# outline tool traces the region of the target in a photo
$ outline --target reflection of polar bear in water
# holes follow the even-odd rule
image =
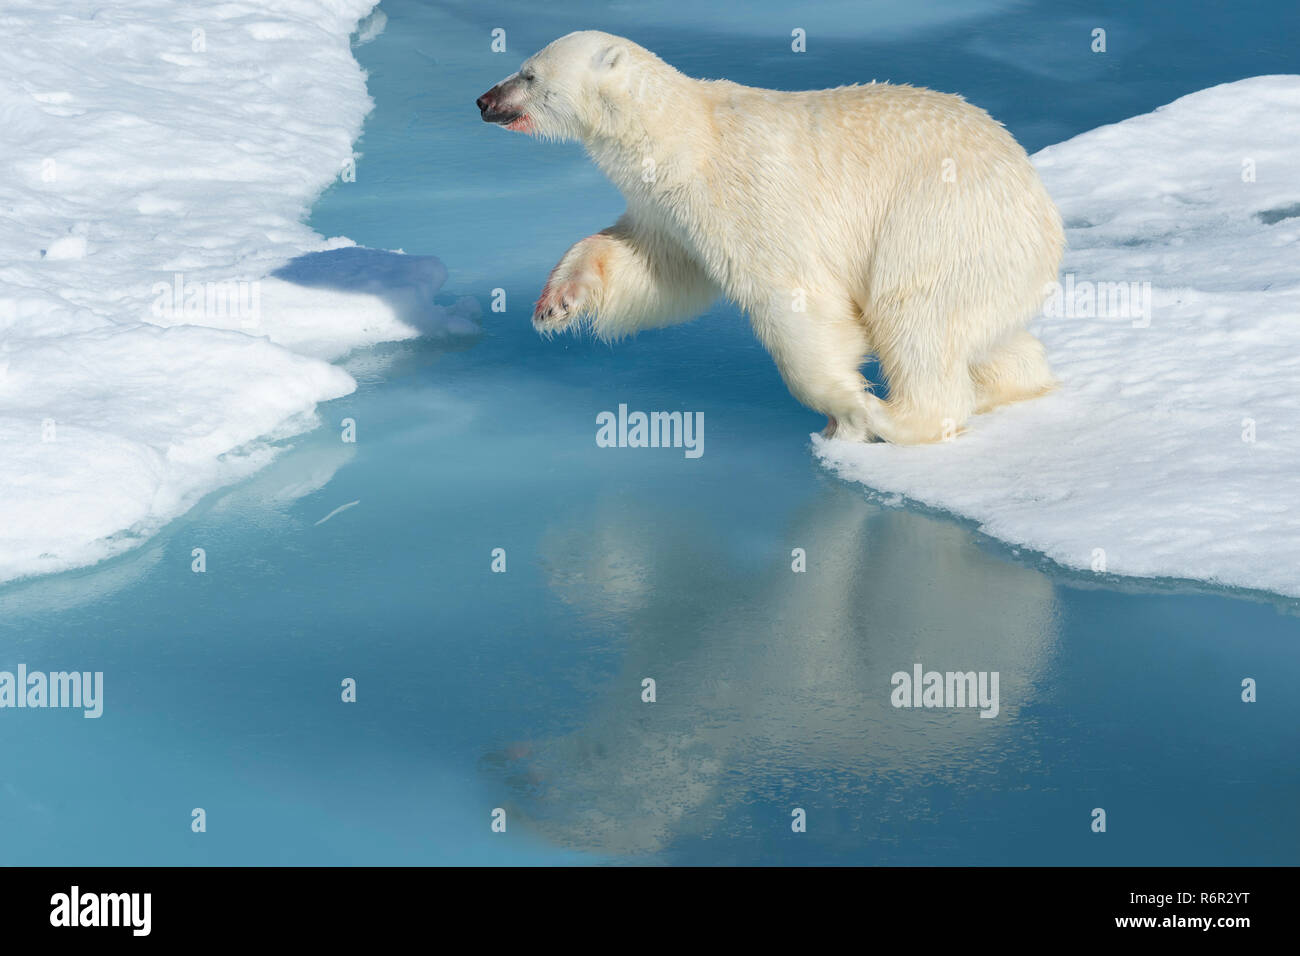
[[[971,414],[1043,393],[1054,384],[1040,343],[1024,329],[1057,275],[1064,243],[1061,219],[1024,151],[1001,125],[957,96],[888,83],[804,92],[780,92],[688,78],[631,41],[599,32],[579,32],[553,42],[477,100],[485,120],[542,137],[579,140],[628,201],[619,222],[571,247],[553,271],[533,314],[535,327],[550,334],[584,318],[598,335],[610,338],[691,319],[722,294],[746,311],[795,398],[830,417],[827,434],[856,441],[876,437],[903,443],[936,441],[962,426]],[[891,391],[888,403],[871,394],[859,370],[870,353],[878,358]]]
[[[988,771],[1000,761],[1022,705],[1031,697],[1055,632],[1053,585],[1041,574],[984,552],[961,526],[903,511],[882,510],[849,489],[830,488],[800,516],[759,567],[737,568],[738,556],[702,552],[700,543],[714,538],[693,519],[629,513],[626,500],[586,513],[541,542],[551,588],[594,622],[628,635],[619,675],[596,690],[597,701],[581,729],[560,738],[527,742],[491,759],[506,769],[515,793],[509,812],[561,845],[614,852],[646,852],[663,848],[679,835],[710,832],[745,799],[778,791],[798,807],[818,798],[838,807],[864,807],[864,792],[918,790],[937,781],[987,787]],[[891,674],[920,662],[928,669],[1001,672],[1001,711],[995,720],[980,719],[978,710],[900,710],[891,706]],[[806,549],[807,572],[792,573],[790,550]],[[641,680],[656,679],[657,702],[641,702]],[[822,786],[836,779],[839,793],[810,794],[805,786],[814,779]],[[899,820],[881,819],[881,833],[896,830]],[[890,812],[922,813],[915,802]],[[776,832],[789,823],[771,820]]]

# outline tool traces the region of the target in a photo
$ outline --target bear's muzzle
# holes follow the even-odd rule
[[[482,119],[486,122],[499,125],[508,125],[521,117],[521,111],[511,108],[504,104],[504,84],[498,84],[482,95],[476,101],[476,105],[480,110]]]

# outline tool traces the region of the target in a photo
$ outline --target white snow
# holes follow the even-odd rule
[[[1074,283],[1073,308],[1067,296],[1036,325],[1063,386],[1051,396],[973,418],[968,431],[950,442],[921,448],[813,440],[815,455],[845,478],[974,520],[988,535],[1035,550],[1068,567],[1113,574],[1191,579],[1300,596],[1300,76],[1264,76],[1227,84],[1188,95],[1154,112],[1083,134],[1035,154],[1035,162],[1066,220],[1068,243],[1062,283]],[[1088,308],[1087,295],[1101,282],[1140,283],[1128,310],[1103,289],[1104,308]],[[1151,308],[1144,316],[1141,283],[1149,283]]]
[[[280,440],[315,425],[315,405],[354,390],[352,377],[326,361],[379,341],[474,331],[472,299],[444,309],[431,302],[447,274],[437,259],[360,249],[345,239],[324,240],[302,223],[314,200],[354,158],[353,146],[370,103],[348,36],[375,0],[261,0],[257,3],[144,0],[118,5],[86,0],[12,0],[0,17],[0,156],[0,506],[0,581],[95,563],[139,543],[211,490],[252,472],[275,456]]]

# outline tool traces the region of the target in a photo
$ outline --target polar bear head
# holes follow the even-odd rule
[[[596,31],[580,31],[561,37],[527,59],[517,72],[499,82],[475,101],[483,120],[516,131],[530,133],[546,139],[590,141],[596,137],[614,135],[631,104],[633,64],[658,59],[624,38]]]

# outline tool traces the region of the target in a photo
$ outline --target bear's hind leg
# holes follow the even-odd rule
[[[925,444],[952,439],[962,429],[975,407],[975,391],[965,351],[945,334],[935,332],[942,326],[930,324],[931,334],[924,334],[924,327],[911,317],[895,325],[911,333],[879,342],[877,354],[891,395],[884,406],[889,424],[879,435],[887,440],[899,444]]]
[[[810,306],[806,312],[793,312],[783,305],[783,296],[774,296],[776,308],[751,312],[756,332],[772,356],[789,391],[802,404],[826,415],[829,420],[821,436],[850,441],[869,441],[888,436],[885,432],[889,425],[886,405],[868,391],[870,387],[859,370],[868,352],[865,331],[847,306],[842,307],[818,296],[808,296]]]
[[[983,356],[971,364],[970,369],[976,392],[976,413],[984,413],[1005,404],[1035,398],[1054,388],[1057,383],[1048,365],[1042,343],[1026,330],[1018,330],[994,346]]]

